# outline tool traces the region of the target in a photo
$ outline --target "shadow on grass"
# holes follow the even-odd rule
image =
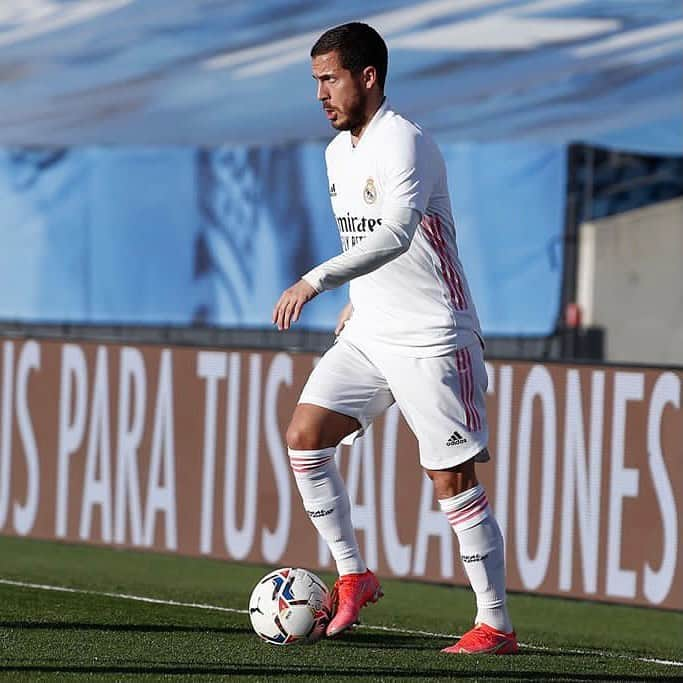
[[[393,679],[443,679],[472,678],[472,671],[459,671],[452,668],[402,671],[393,668],[371,667],[366,666],[331,668],[278,665],[268,666],[220,665],[198,666],[170,663],[164,666],[120,665],[90,666],[82,665],[0,665],[0,672],[75,674],[161,675],[212,676],[268,676],[276,680],[284,678],[342,678],[349,677],[374,679],[380,677],[387,677]],[[641,681],[682,680],[677,676],[631,676],[603,674],[575,673],[560,671],[555,672],[485,671],[478,676],[483,679],[589,681]]]
[[[49,674],[114,675],[124,676],[141,675],[161,676],[178,675],[197,677],[238,676],[261,676],[276,679],[362,678],[417,679],[472,679],[472,669],[458,670],[462,657],[442,655],[443,665],[421,667],[409,663],[404,670],[387,666],[350,665],[338,662],[332,667],[311,666],[306,664],[290,665],[282,663],[275,664],[225,663],[200,664],[177,661],[164,662],[150,661],[73,664],[52,659],[50,663],[5,657],[0,660],[0,679],[3,673]],[[44,621],[0,621],[0,628],[33,630],[96,631],[119,633],[185,633],[229,635],[254,633],[247,626],[208,627],[166,624],[109,624]],[[378,649],[385,652],[399,649],[437,653],[450,640],[439,637],[352,631],[332,640],[323,641],[320,645],[331,653],[338,648]],[[506,670],[492,671],[481,670],[479,675],[481,679],[592,681],[681,681],[677,675],[630,675],[605,673],[571,672],[547,668],[537,671],[520,671],[515,665],[515,657],[505,658]],[[577,657],[577,652],[522,649],[520,656]],[[587,651],[582,657],[591,657],[592,653]]]
[[[328,642],[334,642],[335,645],[358,648],[405,649],[437,651],[458,641],[455,637],[450,639],[439,636],[413,635],[399,635],[391,633],[356,631],[351,630]],[[608,659],[614,661],[629,659],[635,660],[645,657],[652,657],[656,659],[656,655],[650,655],[639,652],[622,652],[618,654],[607,654],[603,651],[594,650],[589,647],[576,647],[568,646],[566,650],[519,645],[519,656],[552,657],[574,657]]]
[[[383,650],[396,649],[426,650],[436,652],[453,642],[452,640],[428,636],[406,634],[374,633],[351,631],[324,642],[329,643],[334,643],[335,646],[372,649],[379,648]]]
[[[227,635],[241,633],[253,633],[252,629],[246,626],[209,627],[205,626],[191,626],[167,624],[117,624],[41,621],[0,621],[0,628],[30,630],[87,631],[119,632],[198,633],[214,633]]]

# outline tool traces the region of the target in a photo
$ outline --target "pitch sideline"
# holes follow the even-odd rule
[[[30,589],[122,599],[145,603],[207,610],[248,615],[248,610],[200,603],[192,603],[134,595],[130,594],[99,591],[25,582],[0,578],[0,585],[5,585]],[[571,649],[562,649],[519,643],[520,647],[541,652],[546,651],[551,652],[560,650],[563,654],[589,655],[679,667],[683,667],[683,661],[656,659],[658,658],[639,657],[618,653],[595,650]],[[408,635],[438,637],[442,638],[459,639],[459,635],[372,625],[361,624],[359,628],[378,631]]]

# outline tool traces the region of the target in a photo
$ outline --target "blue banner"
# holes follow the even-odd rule
[[[53,151],[7,150],[0,154],[0,318],[24,321],[172,325],[268,326],[273,305],[281,292],[310,268],[340,251],[339,239],[329,203],[322,142],[302,145],[252,148],[81,148]],[[553,330],[559,301],[565,178],[564,148],[522,143],[490,145],[451,144],[442,146],[447,163],[460,249],[486,334],[542,334]],[[345,288],[318,296],[306,307],[300,325],[313,329],[332,329],[348,293]]]

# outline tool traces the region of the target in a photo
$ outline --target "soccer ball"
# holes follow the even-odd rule
[[[249,604],[249,614],[252,626],[261,639],[273,644],[282,645],[314,643],[322,637],[331,614],[331,596],[326,586],[320,578],[308,570],[297,568],[281,568],[270,573],[260,580],[251,593]]]

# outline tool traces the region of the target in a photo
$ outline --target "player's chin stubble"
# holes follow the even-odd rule
[[[344,118],[340,121],[333,122],[332,124],[335,129],[341,131],[345,131],[349,130],[353,132],[361,129],[365,122],[364,119],[364,112],[365,104],[364,100],[360,99],[354,105],[350,107]]]

